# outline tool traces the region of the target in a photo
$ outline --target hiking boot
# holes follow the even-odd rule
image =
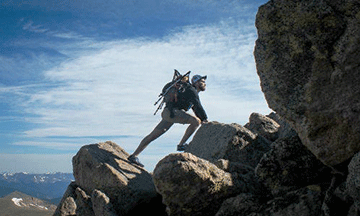
[[[130,155],[128,158],[128,159],[130,162],[131,163],[137,165],[141,167],[145,167],[144,166],[140,161],[139,158],[133,155]]]
[[[181,145],[179,144],[177,147],[177,151],[185,151],[185,150],[189,145],[186,143],[185,143]]]

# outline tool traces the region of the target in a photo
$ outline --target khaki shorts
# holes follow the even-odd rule
[[[170,110],[167,108],[165,108],[162,113],[161,116],[162,116],[162,120],[156,127],[156,129],[161,130],[167,130],[175,123],[185,124],[189,124],[191,123],[193,118],[197,118],[196,117],[192,115],[185,112],[184,110],[174,109],[174,116],[172,119],[170,116]]]

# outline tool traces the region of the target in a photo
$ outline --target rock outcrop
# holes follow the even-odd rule
[[[305,186],[317,184],[328,181],[331,177],[330,172],[331,170],[319,161],[301,142],[297,135],[292,135],[285,138],[281,138],[275,141],[271,146],[271,150],[264,154],[257,166],[255,172],[259,179],[275,196],[280,194],[284,191],[288,191],[290,189],[294,190]]]
[[[360,45],[360,6],[357,0],[306,0],[302,1],[296,0],[273,0],[260,7],[256,19],[256,26],[258,30],[258,38],[254,52],[256,61],[257,71],[261,81],[262,90],[270,107],[289,122],[297,132],[303,143],[314,155],[324,163],[331,166],[337,165],[349,159],[360,150],[360,66],[359,61]]]
[[[264,200],[260,197],[249,194],[241,194],[235,197],[229,199],[224,202],[221,207],[216,216],[233,216],[235,215],[246,216],[311,216],[322,215],[321,206],[323,193],[318,190],[308,189],[310,188],[307,187],[292,191],[289,192],[280,197],[277,197],[269,201]]]
[[[251,194],[245,193],[243,193],[235,197],[230,198],[223,202],[222,206],[221,207],[217,213],[216,216],[224,216],[243,215],[250,215],[255,213],[258,212],[261,207],[260,200],[259,202],[258,198]]]
[[[293,130],[274,113],[266,117],[257,118],[257,125],[252,126],[253,132],[237,124],[225,124],[214,122],[203,124],[199,129],[192,142],[194,152],[170,154],[158,162],[152,175],[144,169],[131,164],[127,160],[128,154],[123,149],[113,142],[108,142],[83,146],[73,159],[75,182],[70,184],[55,213],[56,216],[74,215],[83,216],[130,216],[142,214],[145,208],[147,213],[159,215],[180,216],[206,216],[251,215],[255,216],[282,215],[299,215],[303,216],[324,215],[342,215],[355,216],[360,209],[359,180],[360,155],[356,155],[350,163],[348,177],[346,167],[335,172],[320,161],[304,146],[294,130]],[[270,122],[279,128],[277,139],[272,142],[260,135],[259,129]],[[251,119],[260,114],[253,114]],[[276,122],[268,121],[270,117]],[[202,152],[205,154],[194,155]],[[286,128],[282,132],[280,128]]]
[[[163,197],[163,202],[167,207],[167,211],[168,215],[214,215],[217,211],[224,200],[236,194],[239,186],[232,179],[231,174],[220,169],[210,162],[197,157],[189,153],[180,153],[176,154],[170,154],[159,162],[154,170],[154,182],[158,191]]]
[[[231,162],[235,162],[242,163],[255,168],[263,155],[266,152],[270,149],[270,141],[261,136],[254,133],[248,129],[238,124],[224,124],[217,122],[212,122],[205,124],[198,130],[186,151],[201,158],[214,162],[220,159],[228,160]]]
[[[76,181],[69,186],[55,214],[62,216],[75,214],[81,216],[85,216],[94,215],[98,216],[103,215],[135,215],[140,208],[147,208],[155,214],[160,215],[165,213],[164,207],[161,203],[161,198],[156,191],[151,175],[145,169],[132,165],[127,159],[129,154],[116,144],[109,141],[108,142],[83,146],[73,158],[73,173]]]
[[[116,211],[125,214],[135,207],[140,202],[154,198],[157,196],[154,185],[152,181],[152,176],[145,170],[139,167],[134,166],[129,163],[127,159],[130,155],[116,144],[112,142],[106,142],[82,147],[73,159],[73,173],[75,178],[75,182],[88,194],[91,195],[95,189],[102,191],[116,202],[113,203]]]
[[[250,115],[249,122],[244,127],[257,134],[262,136],[271,142],[272,142],[278,139],[279,137],[280,125],[274,120],[266,116],[262,115],[258,113],[253,113]]]

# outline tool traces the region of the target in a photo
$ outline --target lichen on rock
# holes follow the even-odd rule
[[[287,120],[294,127],[302,141],[313,154],[325,164],[332,166],[342,163],[352,157],[360,148],[360,89],[360,67],[358,63],[360,48],[360,22],[358,18],[360,11],[358,3],[350,0],[336,1],[295,1],[274,0],[260,7],[257,15],[256,24],[258,31],[258,38],[254,52],[258,74],[260,78],[262,90],[270,107]]]

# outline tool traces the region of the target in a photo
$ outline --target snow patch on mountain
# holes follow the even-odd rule
[[[23,206],[19,203],[23,201],[23,199],[21,198],[12,198],[12,200],[14,203],[16,205],[20,207],[21,207]]]

